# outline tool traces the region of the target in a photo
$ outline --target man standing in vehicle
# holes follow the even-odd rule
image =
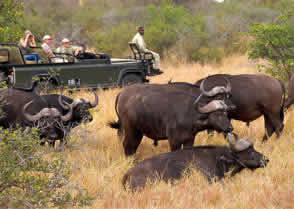
[[[154,72],[153,73],[158,75],[163,73],[160,69],[160,58],[159,54],[156,53],[146,48],[146,44],[143,38],[144,32],[144,26],[143,28],[142,26],[138,28],[138,32],[134,37],[132,40],[132,43],[136,43],[137,46],[139,50],[139,53],[152,54],[153,60],[153,68]]]

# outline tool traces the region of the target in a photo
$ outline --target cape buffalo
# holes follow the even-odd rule
[[[46,95],[42,95],[41,98],[45,100],[48,104],[50,107],[54,107],[55,108],[64,114],[66,114],[69,110],[69,108],[63,103],[65,102],[71,105],[73,110],[73,115],[71,120],[67,121],[64,125],[68,130],[69,131],[70,129],[75,127],[83,122],[91,122],[93,119],[93,117],[88,110],[97,106],[99,102],[99,99],[95,91],[93,91],[95,98],[94,102],[92,103],[87,99],[82,99],[84,98],[72,100],[72,98],[61,95],[56,94]]]
[[[267,140],[271,135],[275,132],[278,138],[283,128],[285,95],[285,88],[283,83],[279,80],[275,78],[264,75],[248,74],[236,75],[220,74],[216,74],[200,80],[195,83],[199,85],[204,79],[206,80],[205,84],[207,89],[209,89],[216,85],[222,84],[224,78],[229,80],[231,84],[232,88],[231,95],[231,100],[236,107],[236,109],[228,111],[229,118],[242,121],[248,123],[258,118],[263,115],[264,117],[266,133],[263,138],[263,141]]]
[[[72,109],[71,105],[67,104],[69,110],[67,114],[63,114],[55,108],[49,108],[47,101],[42,100],[40,96],[34,93],[16,89],[10,88],[9,89],[1,90],[0,95],[1,99],[0,100],[2,115],[0,122],[0,126],[5,128],[28,127],[37,127],[41,138],[46,138],[50,144],[54,145],[55,140],[62,139],[64,136],[64,130],[61,124],[68,121],[72,118]]]
[[[166,182],[170,181],[172,182],[182,177],[184,173],[188,175],[191,171],[191,168],[196,169],[207,178],[210,183],[212,182],[215,177],[219,180],[223,178],[228,171],[232,171],[231,176],[233,176],[246,168],[253,170],[266,166],[269,161],[264,155],[256,151],[253,146],[253,143],[248,140],[240,139],[235,135],[235,143],[233,135],[229,133],[228,136],[230,147],[224,146],[199,146],[162,154],[156,156],[139,162],[136,166],[128,170],[124,176],[122,182],[125,188],[127,184],[132,191],[143,188],[148,181],[153,182],[156,180],[163,180]]]
[[[215,87],[212,91],[214,91],[212,98],[207,102],[207,98],[202,98],[200,89],[194,86],[193,95],[191,92],[181,91],[168,85],[152,84],[135,84],[125,88],[117,97],[115,107],[118,117],[118,122],[109,123],[110,127],[118,129],[118,133],[120,136],[124,135],[123,146],[126,155],[131,155],[135,153],[144,135],[154,140],[156,145],[157,140],[168,140],[172,151],[179,149],[183,146],[193,146],[195,135],[200,131],[207,129],[212,129],[223,132],[231,132],[233,128],[227,116],[226,110],[234,108],[234,106],[224,102],[223,100],[214,100],[213,97],[220,92],[230,92],[230,87],[229,83],[226,87],[222,86]]]

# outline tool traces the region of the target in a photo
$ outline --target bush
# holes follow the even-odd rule
[[[258,23],[254,24],[250,29],[250,33],[254,38],[250,45],[249,58],[253,59],[260,58],[268,59],[269,65],[261,65],[260,67],[265,69],[267,73],[280,78],[286,80],[290,79],[291,75],[294,71],[294,42],[293,11],[294,11],[293,6],[286,13],[281,16],[273,23],[266,25]]]
[[[148,23],[146,29],[146,33],[145,37],[148,47],[152,46],[152,50],[161,53],[176,44],[177,42],[189,39],[190,40],[194,39],[192,43],[197,41],[201,41],[203,37],[205,26],[204,20],[200,14],[191,14],[188,10],[183,7],[178,7],[170,0],[164,0],[159,6],[153,5],[148,6],[147,10],[148,18],[147,17]],[[200,46],[194,45],[195,48]]]
[[[6,0],[0,2],[0,42],[18,42],[23,33],[23,21],[24,9],[23,5],[20,1],[16,0]]]
[[[90,199],[86,191],[69,184],[68,180],[70,175],[70,171],[63,158],[62,153],[58,153],[51,151],[40,151],[40,140],[36,129],[27,129],[23,131],[19,130],[14,131],[4,130],[0,129],[0,136],[0,208],[44,208],[48,206],[55,206],[76,205],[81,203],[88,204]],[[79,194],[75,197],[72,197],[70,193],[70,187],[77,189]]]

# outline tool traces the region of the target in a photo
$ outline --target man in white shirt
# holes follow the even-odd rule
[[[138,32],[134,37],[132,40],[132,43],[136,43],[136,44],[138,48],[140,53],[151,54],[152,54],[153,58],[153,66],[154,74],[160,74],[164,73],[160,70],[160,58],[159,54],[156,53],[152,51],[147,49],[146,46],[145,42],[143,38],[144,32],[144,26],[143,28],[142,26],[138,28]]]
[[[54,57],[53,51],[52,50],[50,46],[51,44],[52,39],[49,35],[45,35],[43,38],[43,44],[41,46],[44,52],[46,53],[48,59],[49,58]]]

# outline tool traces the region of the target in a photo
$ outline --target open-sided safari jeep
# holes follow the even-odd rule
[[[37,57],[34,58],[30,57],[30,60],[26,60],[16,44],[0,44],[0,75],[3,74],[2,81],[7,81],[9,85],[19,88],[34,90],[40,87],[42,83],[49,83],[52,88],[61,86],[68,88],[104,88],[120,86],[120,87],[134,83],[139,83],[148,82],[146,76],[151,65],[149,61],[142,59],[118,59],[112,58],[108,55],[103,53],[96,53],[82,52],[76,57],[71,54],[56,54],[55,60],[45,58],[46,57],[40,48],[34,48],[32,55]]]

